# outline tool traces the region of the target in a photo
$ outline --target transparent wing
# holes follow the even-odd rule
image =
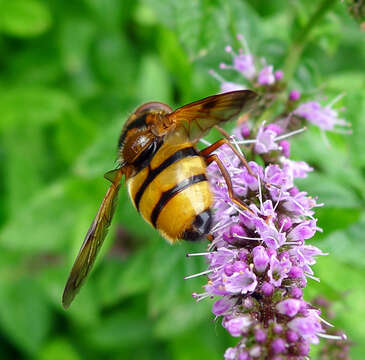
[[[171,122],[175,124],[177,128],[183,129],[190,141],[198,140],[214,126],[222,122],[228,121],[239,114],[244,111],[248,111],[258,97],[256,92],[249,90],[244,90],[240,91],[235,91],[211,96],[184,106],[167,115]]]
[[[109,188],[104,198],[96,216],[93,221],[86,235],[83,243],[72,268],[65,287],[62,299],[63,308],[68,308],[71,303],[83,284],[91,269],[95,261],[97,255],[104,241],[114,213],[118,193],[120,186],[120,182],[122,175],[122,170],[120,169],[115,175],[113,182]]]

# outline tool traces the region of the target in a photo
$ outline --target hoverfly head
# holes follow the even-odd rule
[[[137,171],[147,166],[158,149],[162,144],[162,139],[158,137],[151,131],[151,127],[161,118],[173,110],[167,105],[157,102],[149,102],[138,107],[132,115],[128,119],[123,129],[118,143],[119,149],[119,160],[133,166]]]

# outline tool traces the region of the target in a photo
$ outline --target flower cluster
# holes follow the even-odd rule
[[[247,87],[257,90],[262,95],[262,110],[271,105],[277,98],[278,94],[285,90],[285,85],[283,81],[285,79],[283,71],[279,70],[274,71],[274,65],[267,65],[265,59],[256,59],[250,51],[242,35],[238,35],[237,39],[242,42],[242,47],[236,54],[233,50],[231,46],[227,46],[226,50],[232,57],[232,64],[220,63],[220,69],[233,71],[239,76],[242,83],[226,81],[223,77],[213,70],[210,70],[210,74],[220,82],[221,92],[225,92],[245,89]],[[328,104],[324,105],[317,101],[310,100],[297,105],[302,95],[299,91],[295,89],[289,92],[284,111],[280,115],[286,122],[290,122],[291,127],[300,126],[305,120],[319,127],[321,130],[328,131],[328,130],[343,133],[351,133],[347,128],[350,125],[346,121],[339,117],[339,112],[333,108],[337,101],[343,97],[341,95]],[[284,127],[290,127],[287,123]]]
[[[312,269],[318,255],[326,255],[318,248],[305,242],[320,230],[314,215],[314,208],[321,205],[304,191],[300,191],[295,184],[295,179],[305,177],[313,170],[306,162],[290,160],[290,144],[287,137],[304,131],[296,120],[311,122],[326,130],[345,124],[333,108],[317,106],[314,102],[298,105],[301,93],[291,90],[283,112],[257,126],[257,120],[260,114],[252,115],[252,123],[243,122],[234,131],[231,142],[240,151],[244,150],[248,163],[244,164],[226,144],[215,151],[230,175],[234,192],[247,206],[239,206],[230,199],[227,185],[217,165],[213,163],[207,168],[214,197],[214,225],[211,232],[214,238],[207,253],[187,254],[193,256],[201,255],[206,257],[209,265],[207,270],[200,274],[188,276],[207,275],[208,280],[202,293],[193,295],[198,301],[208,298],[218,298],[214,303],[212,311],[217,318],[222,316],[222,326],[234,337],[239,339],[236,347],[228,348],[224,355],[227,360],[269,359],[276,360],[290,359],[295,360],[307,359],[311,344],[317,344],[320,337],[330,337],[325,332],[326,321],[321,318],[320,311],[304,300],[303,295],[308,279],[317,280]],[[241,51],[237,56],[229,46],[227,51],[233,54],[233,65],[220,65],[224,69],[230,68],[240,72],[256,86],[261,88],[263,97],[283,89],[278,85],[283,76],[282,72],[274,72],[273,66],[264,66],[261,70],[257,69],[252,54]],[[227,89],[227,84],[222,85],[222,90]]]

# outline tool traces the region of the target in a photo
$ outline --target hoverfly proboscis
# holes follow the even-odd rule
[[[90,271],[105,237],[113,216],[121,180],[124,176],[132,203],[146,221],[159,231],[164,238],[173,243],[181,239],[192,241],[198,240],[209,234],[212,222],[212,196],[205,169],[212,161],[217,164],[227,184],[229,195],[233,202],[247,210],[245,205],[233,192],[232,185],[228,172],[214,151],[224,144],[228,145],[243,162],[247,165],[243,156],[225,137],[199,152],[195,144],[213,127],[238,115],[244,110],[248,111],[257,98],[257,94],[249,90],[241,90],[211,96],[184,106],[174,111],[168,105],[157,102],[149,102],[137,108],[124,125],[118,144],[118,168],[105,174],[111,184],[89,229],[69,275],[63,294],[62,302],[65,309],[70,305]]]

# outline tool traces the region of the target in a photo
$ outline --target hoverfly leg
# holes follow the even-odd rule
[[[229,174],[227,170],[224,165],[216,154],[213,154],[206,157],[205,158],[207,165],[208,165],[213,162],[215,162],[218,166],[226,183],[228,191],[229,196],[233,202],[244,210],[246,210],[252,212],[251,209],[249,209],[245,203],[243,203],[235,194],[234,195],[232,182]],[[204,156],[203,152],[204,150],[199,154]]]
[[[253,172],[249,165],[247,161],[244,157],[227,138],[222,138],[216,142],[201,151],[201,156],[206,156],[210,154],[217,149],[223,145],[228,145],[231,149],[240,160],[247,170],[251,176],[256,177],[257,177]]]
[[[218,125],[213,126],[215,127],[227,140],[230,140],[231,138],[230,134],[228,132]]]
[[[225,144],[231,148],[231,149],[236,155],[237,156],[248,171],[251,176],[256,177],[257,177],[253,172],[244,156],[242,154],[230,141],[231,137],[224,129],[217,125],[215,125],[215,127],[224,137],[224,144]]]

